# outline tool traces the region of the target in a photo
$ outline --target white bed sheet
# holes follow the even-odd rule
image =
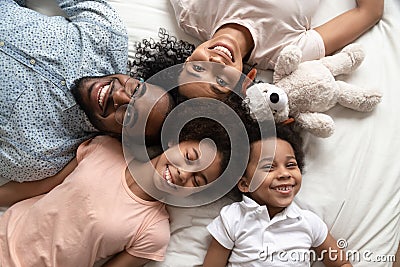
[[[395,103],[400,97],[400,38],[400,4],[398,0],[385,0],[385,9],[382,21],[356,41],[364,47],[366,54],[365,62],[352,74],[338,78],[359,86],[379,88],[383,93],[383,102],[371,113],[363,114],[341,107],[336,107],[328,112],[334,119],[336,124],[336,132],[330,138],[322,139],[306,136],[306,172],[303,179],[303,185],[296,201],[303,207],[314,211],[325,221],[336,239],[345,238],[349,250],[360,252],[361,261],[353,261],[354,266],[392,266],[391,260],[384,262],[369,261],[361,256],[368,254],[371,260],[379,256],[386,256],[386,260],[395,254],[399,243],[400,209],[400,136],[400,105]],[[172,235],[165,262],[148,264],[148,266],[200,266],[210,239],[205,228],[210,221],[229,200],[225,198],[205,207],[188,209],[170,207]],[[179,38],[198,44],[197,40],[183,33],[176,24],[173,12],[168,0],[108,0],[119,11],[128,28],[131,56],[134,52],[133,42],[150,37],[157,39],[158,28],[163,27]],[[355,0],[336,1],[321,0],[321,5],[312,23],[317,25],[354,6]],[[54,14],[55,6],[53,0],[30,0],[30,6],[48,14]],[[270,72],[264,72],[260,75],[266,80],[270,80]],[[323,266],[319,262],[312,266]]]

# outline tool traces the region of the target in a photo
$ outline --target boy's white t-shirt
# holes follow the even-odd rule
[[[303,61],[309,60],[319,59],[325,56],[325,47],[321,36],[316,31],[311,29],[311,18],[315,12],[319,4],[319,0],[286,0],[284,3],[279,0],[273,0],[269,1],[261,0],[250,0],[246,1],[238,0],[203,0],[199,1],[187,0],[170,0],[173,7],[178,24],[185,32],[203,41],[209,40],[218,29],[223,25],[230,23],[238,24],[247,27],[252,35],[255,45],[248,61],[250,65],[256,64],[257,68],[262,69],[273,69],[280,51],[287,45],[292,44],[299,46],[303,52]]]
[[[262,266],[310,266],[310,261],[302,259],[310,254],[310,248],[319,246],[324,242],[328,234],[328,229],[326,225],[317,215],[310,211],[301,209],[294,202],[283,211],[270,219],[266,206],[261,206],[251,199],[243,195],[243,200],[224,207],[221,211],[219,216],[210,223],[207,228],[212,236],[224,247],[232,250],[227,266],[231,267],[238,266],[245,266],[249,267]]]

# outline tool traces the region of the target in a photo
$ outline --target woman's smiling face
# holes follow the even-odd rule
[[[153,162],[156,172],[153,178],[154,180],[154,184],[158,190],[174,195],[190,195],[190,194],[201,190],[199,187],[209,184],[218,178],[222,174],[221,165],[222,157],[220,153],[216,151],[215,147],[209,143],[205,142],[191,141],[184,141],[178,145],[174,145],[162,154],[155,160]],[[182,187],[189,188],[193,188],[193,190],[182,190]]]
[[[239,81],[243,69],[242,56],[237,41],[233,39],[228,35],[223,35],[213,38],[199,45],[187,59],[186,63],[179,77],[179,83],[181,84],[179,88],[179,93],[187,98],[202,97],[210,97],[220,99],[230,93]]]

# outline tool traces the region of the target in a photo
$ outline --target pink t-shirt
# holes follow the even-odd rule
[[[325,56],[325,48],[322,38],[316,31],[311,29],[311,18],[318,6],[320,0],[245,0],[201,0],[197,1],[193,0],[170,0],[175,12],[176,19],[180,27],[186,32],[202,41],[209,40],[220,27],[229,23],[233,23],[241,25],[249,29],[255,43],[254,48],[248,61],[250,65],[257,64],[257,68],[264,69],[273,69],[280,51],[286,46],[290,44],[299,46],[303,52],[303,60],[311,60],[321,58]]]
[[[63,183],[47,194],[20,202],[8,209],[0,218],[0,266],[7,267],[23,267],[64,266],[85,267],[92,266],[94,262],[125,250],[132,255],[158,261],[163,260],[170,234],[169,227],[169,217],[164,204],[157,201],[146,201],[139,198],[132,193],[128,187],[125,178],[125,173],[126,164],[123,156],[121,143],[116,139],[106,136],[99,136],[82,144],[77,151],[78,166],[66,179]]]

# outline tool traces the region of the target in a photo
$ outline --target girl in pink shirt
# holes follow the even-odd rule
[[[77,152],[77,166],[63,182],[48,193],[19,202],[8,209],[0,218],[0,266],[15,267],[71,266],[92,267],[95,262],[112,256],[103,266],[111,267],[128,266],[141,266],[150,260],[163,261],[169,238],[169,222],[165,206],[142,188],[150,188],[170,194],[178,194],[182,188],[193,188],[193,192],[201,191],[201,186],[211,183],[221,175],[228,163],[230,154],[229,138],[226,131],[219,123],[207,118],[196,118],[185,125],[180,133],[178,146],[172,144],[164,153],[150,160],[151,175],[144,177],[138,176],[149,171],[140,172],[135,169],[147,164],[138,162],[128,168],[120,141],[109,136],[98,136],[81,144]],[[207,142],[200,143],[205,137],[214,141],[217,150]],[[214,155],[211,161],[209,155]]]

